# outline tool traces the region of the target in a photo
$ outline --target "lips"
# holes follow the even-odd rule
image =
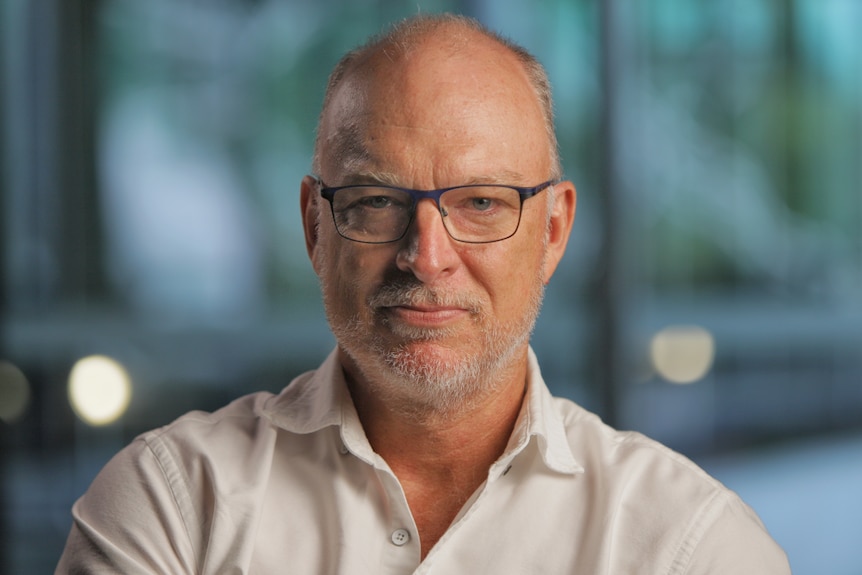
[[[370,307],[375,309],[392,308],[400,308],[423,313],[433,313],[457,310],[475,314],[481,309],[482,302],[473,295],[457,293],[430,288],[422,284],[412,283],[406,284],[401,282],[384,284],[369,297],[367,302]]]
[[[479,314],[482,304],[475,296],[436,289],[417,283],[394,282],[385,284],[375,291],[368,300],[369,306],[379,314],[384,322],[401,334],[402,329],[432,330],[421,332],[421,337],[438,337],[441,330],[454,327],[458,322]],[[403,335],[416,334],[420,332],[405,331]]]
[[[459,307],[414,305],[388,306],[383,309],[387,314],[407,323],[419,326],[428,327],[432,327],[450,323],[458,320],[470,315],[470,311]]]

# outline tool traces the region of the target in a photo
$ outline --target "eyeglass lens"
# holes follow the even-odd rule
[[[521,209],[521,199],[517,190],[508,187],[483,185],[454,188],[442,194],[439,201],[439,206],[445,227],[454,239],[467,242],[490,242],[504,239],[515,233],[519,224]],[[355,241],[375,243],[394,241],[403,236],[411,222],[415,207],[413,197],[405,191],[380,186],[355,186],[337,190],[332,200],[332,210],[337,230],[342,236]]]

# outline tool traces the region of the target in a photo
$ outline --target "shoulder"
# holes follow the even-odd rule
[[[194,411],[186,414],[169,424],[141,435],[127,449],[134,458],[136,452],[144,451],[143,456],[154,460],[172,487],[216,484],[227,481],[231,483],[243,480],[243,476],[268,467],[276,439],[277,430],[262,412],[266,403],[273,395],[267,392],[258,392],[237,399],[217,411],[212,412]]]
[[[112,457],[99,473],[79,503],[82,510],[86,508],[99,509],[99,513],[112,509],[127,514],[133,509],[139,510],[165,506],[166,502],[181,515],[197,521],[201,512],[200,501],[207,498],[206,491],[221,485],[237,484],[249,479],[262,468],[266,468],[275,440],[275,429],[257,413],[270,394],[258,393],[240,398],[212,413],[193,411],[162,427],[143,433]]]
[[[601,506],[611,521],[616,534],[633,545],[643,545],[643,553],[660,552],[660,562],[669,568],[669,573],[752,572],[765,573],[789,573],[784,553],[772,539],[756,514],[740,497],[685,456],[637,432],[617,430],[603,423],[598,416],[565,399],[554,398],[554,407],[563,423],[572,453],[584,470],[583,479],[588,483],[595,506]]]
[[[576,460],[586,469],[612,477],[619,474],[627,481],[656,481],[658,486],[668,484],[657,480],[664,479],[679,487],[681,483],[693,484],[707,491],[724,490],[723,485],[709,475],[687,457],[638,432],[618,430],[606,424],[595,414],[586,410],[569,400],[554,397],[554,407],[564,426],[569,446]]]
[[[74,524],[63,560],[69,565],[103,566],[106,572],[144,572],[143,565],[163,565],[161,572],[196,572],[206,552],[210,528],[223,494],[245,493],[261,484],[272,455],[276,432],[260,411],[270,394],[259,393],[243,397],[212,413],[190,412],[165,426],[140,435],[111,459],[101,470],[85,493],[73,506]],[[250,511],[243,507],[239,513]]]
[[[178,519],[187,525],[204,524],[211,492],[254,483],[256,475],[267,468],[275,440],[276,430],[259,412],[271,394],[263,392],[242,397],[212,413],[197,411],[187,413],[171,423],[140,435],[111,459],[100,472],[80,502],[82,508],[100,509],[99,513],[111,510],[127,518],[133,515],[142,517],[151,511],[173,509],[178,515]]]
[[[596,415],[565,399],[555,399],[555,407],[563,423],[570,448],[575,459],[582,467],[588,480],[601,486],[601,491],[613,498],[629,498],[627,508],[650,514],[658,513],[666,517],[670,513],[686,514],[698,506],[726,499],[738,499],[735,494],[685,456],[638,432],[618,430],[606,424]]]
[[[174,488],[179,484],[195,484],[202,474],[219,470],[219,461],[228,460],[238,463],[260,451],[254,445],[275,441],[269,437],[276,433],[265,417],[260,416],[261,408],[272,395],[264,392],[243,396],[215,412],[191,411],[166,425],[141,434],[113,457],[101,471],[96,483],[108,481],[111,485],[147,485],[151,488],[159,483]]]
[[[213,448],[222,449],[238,446],[256,438],[261,432],[262,423],[264,428],[268,426],[268,419],[262,415],[264,407],[273,395],[267,392],[257,392],[239,398],[214,412],[190,411],[167,425],[149,431],[139,436],[138,440],[150,446],[170,442],[178,447],[206,451]]]

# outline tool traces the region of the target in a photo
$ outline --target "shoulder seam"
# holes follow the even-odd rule
[[[201,526],[201,519],[190,504],[188,494],[182,497],[178,492],[183,485],[188,483],[188,479],[175,461],[169,449],[161,437],[160,433],[146,434],[142,439],[147,448],[153,456],[160,469],[171,494],[172,498],[181,518],[185,532],[194,553],[195,561],[200,564],[202,550],[198,546],[199,537],[195,538],[190,525]]]
[[[668,575],[681,575],[685,573],[698,546],[707,530],[715,521],[721,506],[727,502],[727,492],[717,488],[712,495],[701,505],[693,516],[682,536],[668,571]]]

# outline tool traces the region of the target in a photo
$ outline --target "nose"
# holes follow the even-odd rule
[[[437,204],[432,199],[423,199],[418,202],[411,226],[402,242],[396,258],[396,265],[400,270],[412,273],[422,283],[429,285],[440,279],[452,274],[460,264],[460,257],[454,245],[454,241],[446,230]]]

